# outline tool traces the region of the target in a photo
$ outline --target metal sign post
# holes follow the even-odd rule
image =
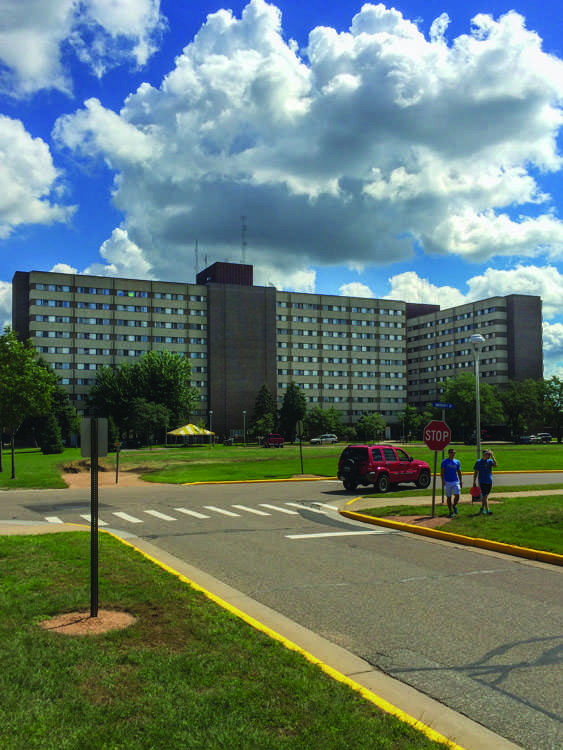
[[[98,527],[99,523],[98,502],[98,457],[107,455],[108,442],[107,437],[107,419],[97,419],[83,418],[81,425],[81,456],[91,458],[91,512],[90,524],[91,528],[90,547],[91,569],[90,580],[90,616],[94,618],[98,616],[99,585],[98,564],[99,560],[98,549]]]
[[[448,425],[444,421],[432,420],[425,428],[423,433],[424,441],[428,448],[434,451],[434,472],[432,498],[432,519],[435,515],[435,497],[436,483],[437,461],[437,452],[444,449],[451,441],[451,431]]]
[[[303,474],[303,461],[302,446],[303,424],[303,420],[298,420],[296,424],[296,433],[299,438],[300,453],[301,469],[301,474]]]

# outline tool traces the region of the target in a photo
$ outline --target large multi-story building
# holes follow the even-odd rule
[[[364,412],[380,412],[394,433],[405,405],[421,406],[439,398],[443,381],[474,365],[474,354],[468,342],[472,333],[481,333],[485,339],[480,361],[482,379],[501,386],[509,379],[542,378],[541,298],[523,295],[496,297],[445,310],[436,305],[418,305],[397,301],[290,292],[254,285],[252,265],[216,263],[197,274],[196,284],[39,272],[16,272],[13,281],[13,327],[20,338],[30,338],[40,355],[54,366],[79,412],[85,412],[87,392],[96,379],[96,371],[104,365],[117,366],[153,350],[169,350],[190,358],[194,385],[200,390],[201,400],[191,418],[211,424],[214,431],[225,435],[242,429],[245,412],[251,416],[259,388],[266,383],[281,405],[287,384],[294,381],[303,389],[310,404],[341,411],[343,424],[355,423]]]

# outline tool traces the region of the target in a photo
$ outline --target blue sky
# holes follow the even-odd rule
[[[543,298],[545,374],[563,376],[563,207],[562,189],[563,17],[558,4],[416,0],[385,4],[300,2],[159,0],[0,0],[0,320],[10,322],[11,280],[15,270],[49,270],[194,282],[197,246],[199,267],[220,260],[245,261],[255,265],[255,282],[300,291],[433,302],[445,307],[498,294],[535,293]]]

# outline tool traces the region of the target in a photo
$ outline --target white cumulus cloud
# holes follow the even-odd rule
[[[72,81],[63,60],[63,46],[66,42],[74,49],[79,59],[90,67],[94,74],[100,76],[115,65],[131,60],[137,66],[144,65],[155,49],[164,26],[164,20],[160,13],[160,0],[36,0],[2,0],[2,11],[0,15],[0,60],[5,66],[0,77],[0,91],[15,96],[27,96],[39,90],[52,88],[68,93],[72,91]]]
[[[0,335],[2,334],[6,326],[11,326],[12,308],[12,286],[9,282],[0,281]]]
[[[541,174],[562,169],[556,141],[562,123],[563,61],[543,51],[539,36],[526,28],[524,17],[512,11],[498,18],[476,15],[468,33],[447,41],[448,18],[443,15],[433,23],[429,38],[397,10],[367,3],[351,20],[348,32],[320,26],[312,30],[304,51],[284,37],[280,10],[264,0],[250,0],[239,19],[228,9],[212,13],[158,87],[145,83],[128,96],[119,114],[90,99],[83,109],[60,120],[54,130],[58,141],[86,159],[103,158],[116,172],[113,200],[124,215],[129,238],[143,249],[156,275],[168,279],[198,241],[212,257],[230,257],[238,244],[240,215],[248,218],[248,261],[286,274],[318,265],[339,265],[344,257],[350,268],[408,260],[416,242],[426,253],[454,253],[472,262],[498,257],[559,259],[563,253],[563,224],[541,184]]]
[[[81,273],[93,275],[133,278],[154,278],[150,264],[145,258],[142,249],[129,239],[127,232],[121,228],[116,228],[109,239],[102,244],[100,251],[102,258],[107,261],[106,265],[98,263],[92,264]]]
[[[66,221],[74,211],[73,207],[61,205],[54,201],[54,196],[58,197],[60,176],[54,165],[48,145],[41,138],[33,138],[25,129],[21,121],[0,115],[0,238],[6,238],[21,224],[50,224],[54,222]]]

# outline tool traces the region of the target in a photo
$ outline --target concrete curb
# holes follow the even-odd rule
[[[501,553],[525,558],[556,565],[563,566],[563,555],[531,549],[489,540],[457,534],[395,521],[384,518],[371,516],[347,510],[339,510],[340,515],[360,522],[397,529],[398,530],[465,545],[477,547]]]

